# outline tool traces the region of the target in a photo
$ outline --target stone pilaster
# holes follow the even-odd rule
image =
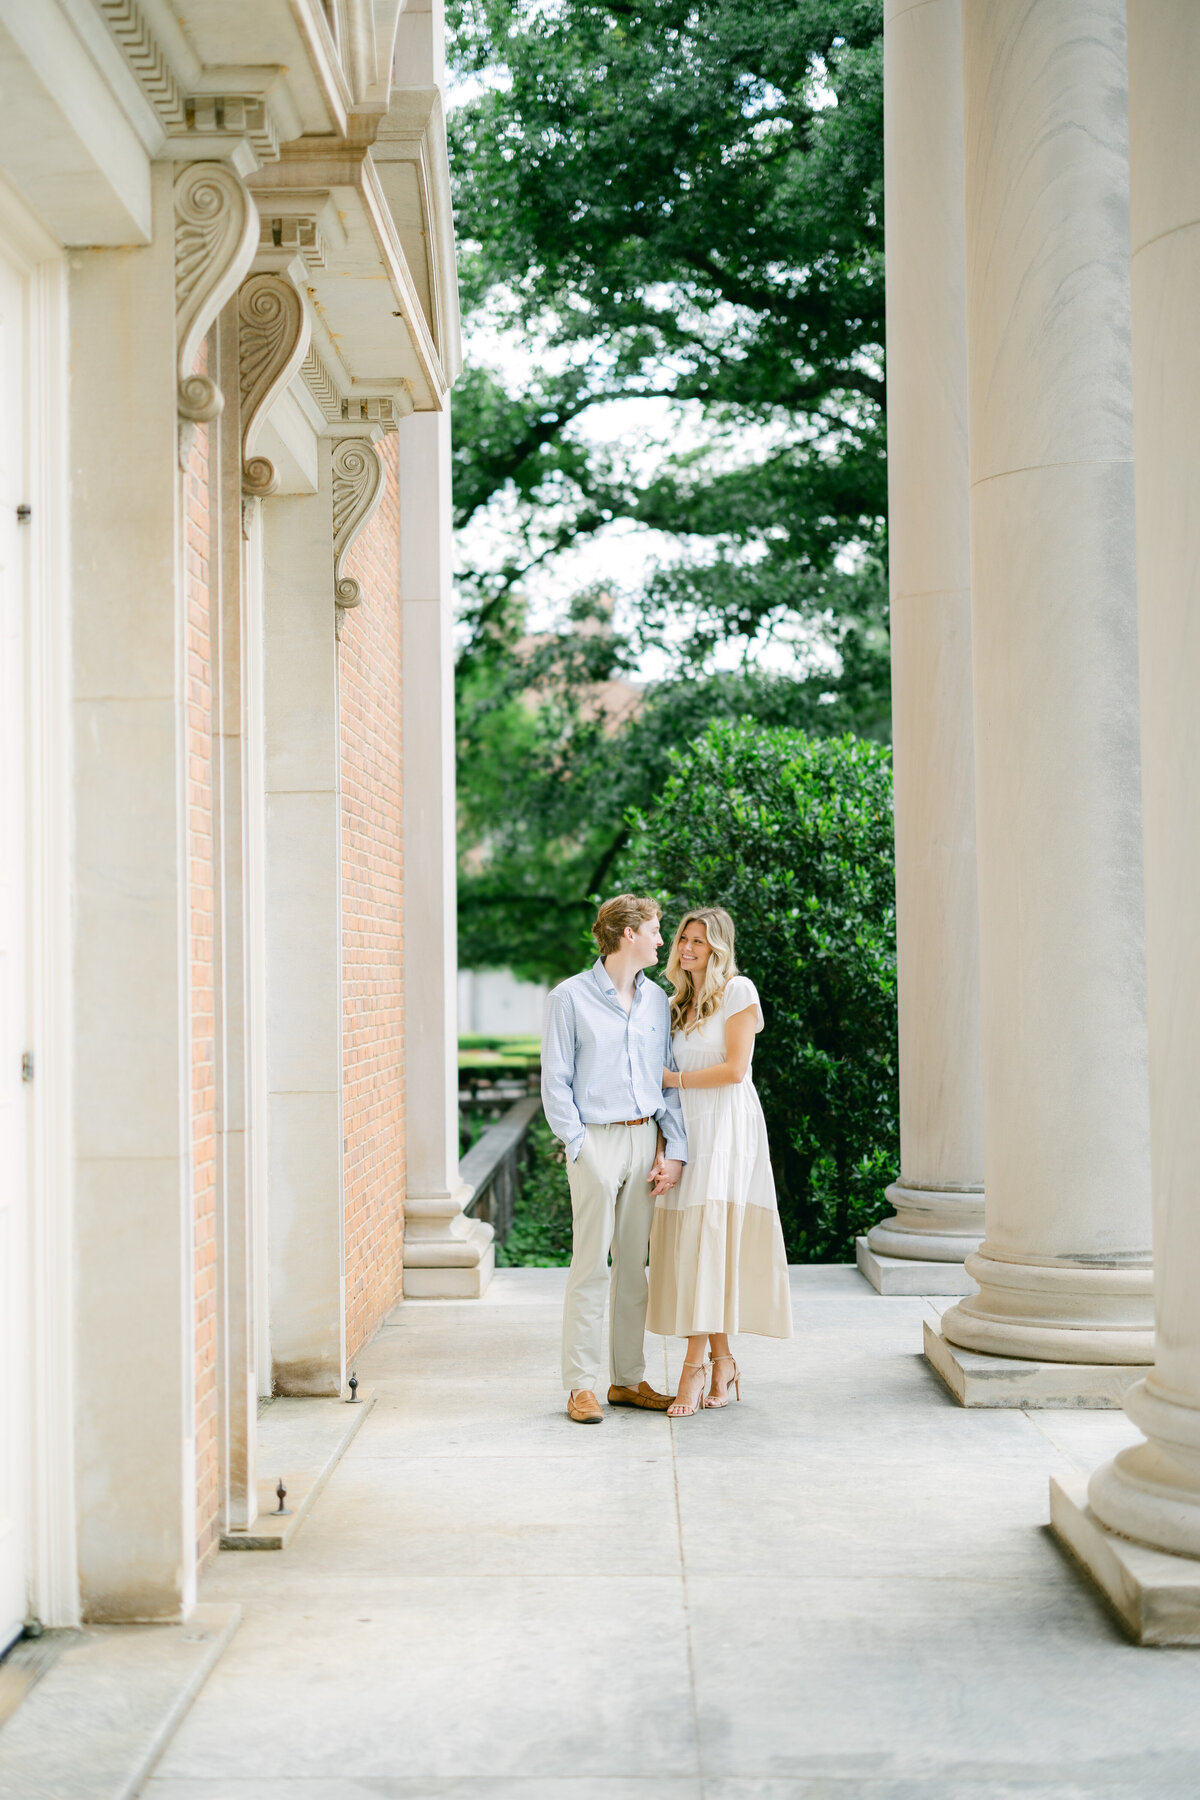
[[[407,1163],[404,1292],[415,1297],[476,1297],[485,1290],[495,1265],[491,1226],[463,1215],[470,1193],[458,1174],[455,803],[448,414],[414,414],[399,425],[399,467],[403,680]]]
[[[270,1347],[274,1388],[285,1394],[337,1395],[344,1378],[340,780],[339,702],[332,546],[333,441],[318,441],[318,488],[312,495],[279,495],[263,505],[266,1048]]]
[[[79,1564],[84,1615],[94,1619],[178,1619],[194,1602],[196,1571],[195,1315],[190,1131],[180,1096],[191,1093],[187,837],[186,623],[179,427],[217,416],[224,396],[210,376],[193,377],[191,360],[230,288],[241,279],[253,250],[247,192],[230,170],[152,168],[153,238],[148,247],[75,251],[70,258],[70,422],[75,780],[74,851],[76,1254],[75,1368]]]

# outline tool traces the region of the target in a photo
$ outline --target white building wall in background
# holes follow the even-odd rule
[[[540,1035],[544,999],[549,990],[547,984],[521,981],[508,970],[460,970],[458,974],[458,1032],[493,1036]]]

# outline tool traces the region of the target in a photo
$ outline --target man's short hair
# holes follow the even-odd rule
[[[605,901],[599,908],[592,929],[601,957],[609,956],[620,948],[626,927],[636,931],[649,919],[661,917],[661,909],[653,899],[631,894],[622,894]]]

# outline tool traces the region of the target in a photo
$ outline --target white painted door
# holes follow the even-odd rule
[[[24,558],[18,507],[25,502],[23,451],[25,441],[26,281],[0,254],[0,1649],[18,1634],[27,1611],[28,1378],[27,1339],[27,1261],[26,1092],[21,1061],[26,1050],[25,797]]]

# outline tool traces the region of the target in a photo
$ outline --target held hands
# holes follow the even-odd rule
[[[665,1158],[660,1148],[649,1174],[649,1184],[651,1193],[656,1199],[678,1184],[682,1173],[683,1165],[680,1160]]]

